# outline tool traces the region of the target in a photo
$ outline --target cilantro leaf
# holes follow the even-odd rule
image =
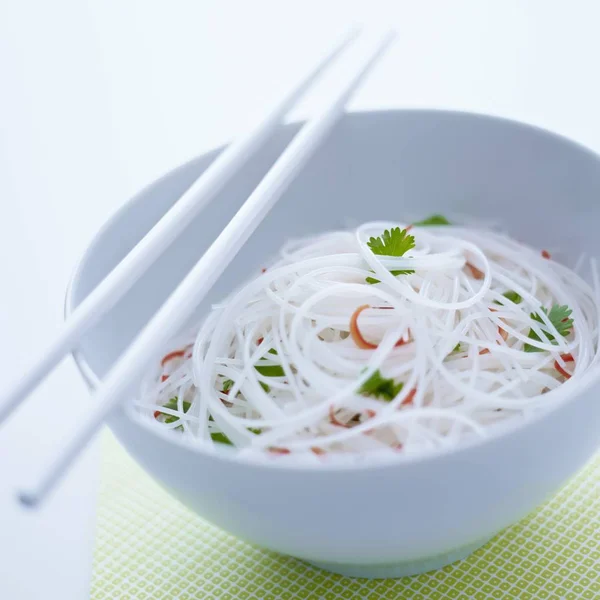
[[[266,377],[280,377],[285,375],[285,371],[281,365],[261,365],[259,360],[259,364],[255,365],[255,368],[257,372]],[[233,387],[234,383],[231,379],[225,379],[222,385],[222,391],[227,392]],[[266,393],[270,393],[270,388],[265,382],[258,382]],[[270,349],[269,353],[277,355],[277,351],[274,349]]]
[[[159,415],[164,415],[165,419],[162,421],[166,424],[173,423],[179,421],[180,417],[164,413],[159,410],[154,414],[156,419]],[[178,398],[176,395],[163,405],[163,408],[174,410],[178,410]],[[183,412],[187,413],[191,406],[191,402],[183,401]],[[183,430],[183,427],[179,426],[174,429],[177,430]],[[160,413],[158,415],[156,413]]]
[[[175,396],[162,406],[165,408],[173,410],[178,410],[178,398],[179,397]],[[180,417],[173,415],[166,415],[164,421],[166,423],[172,423],[178,421]],[[183,407],[183,412],[187,414],[187,412],[191,406],[190,402],[185,401],[182,403]],[[160,414],[165,414],[164,412]]]
[[[396,383],[392,378],[384,378],[378,369],[362,385],[359,390],[359,393],[366,396],[373,396],[389,402],[393,400],[403,388],[403,383]]]
[[[285,371],[281,365],[261,365],[259,360],[259,363],[255,367],[257,372],[266,377],[278,377],[285,376]],[[278,354],[274,348],[270,348],[268,351],[269,354],[276,355]],[[263,388],[268,388],[264,390],[269,392],[268,386],[263,385]]]
[[[210,435],[212,440],[217,443],[225,444],[230,445],[234,445],[231,441],[224,433],[220,432],[211,432]]]
[[[555,304],[551,307],[550,311],[542,307],[542,310],[556,329],[560,335],[565,336],[569,335],[573,326],[573,319],[570,318],[572,311],[568,306]],[[543,330],[544,336],[548,339],[542,340],[534,330],[530,328],[528,338],[540,342],[545,342],[556,343],[555,337],[547,331]],[[527,343],[524,347],[524,352],[541,352],[545,350]],[[543,319],[538,313],[531,313],[531,318],[545,326]]]
[[[389,230],[385,230],[379,238],[371,237],[367,244],[373,253],[377,255],[401,257],[407,252],[415,247],[415,241],[414,236],[408,234],[406,229],[402,230],[398,227]],[[393,276],[413,274],[414,270],[391,270]],[[370,284],[376,284],[381,281],[372,277],[367,277],[366,282]]]
[[[523,302],[523,298],[520,297],[522,296],[513,290],[509,290],[508,292],[504,292],[503,296],[508,300],[515,303],[515,304],[519,304]]]
[[[420,221],[414,222],[412,226],[432,226],[447,225],[451,225],[450,221],[442,215],[438,214],[434,214]]]
[[[509,290],[503,294],[503,296],[513,303],[518,304],[522,302],[522,298],[517,292],[513,290]],[[503,303],[499,301],[495,300],[494,299],[494,303],[497,304],[502,305]]]
[[[522,302],[522,298],[516,291],[512,290],[506,292],[502,295],[505,297],[510,301],[516,304],[518,304]]]
[[[262,366],[258,364],[254,366],[257,372],[266,377],[280,377],[285,375],[285,371],[281,365],[264,365]]]
[[[391,274],[395,276],[402,275],[412,274],[416,272],[413,270],[393,270],[392,269]],[[380,280],[376,279],[372,277],[366,277],[366,282],[370,284],[375,284],[380,283]]]
[[[456,353],[461,352],[461,346],[460,341],[459,344],[458,342],[454,348],[453,347],[452,353]]]
[[[567,306],[554,304],[549,312],[544,309],[542,309],[546,314],[551,322],[557,330],[560,335],[565,336],[569,334],[573,324],[573,319],[569,318],[573,311]],[[542,319],[538,314],[532,317],[538,322],[543,323]]]
[[[385,230],[380,237],[371,237],[367,244],[373,253],[377,255],[400,257],[415,247],[415,241],[414,236],[408,234],[406,229],[401,230],[397,227],[390,230]]]

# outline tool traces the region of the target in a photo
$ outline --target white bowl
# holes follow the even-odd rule
[[[584,393],[527,422],[516,421],[490,439],[429,457],[398,457],[397,463],[371,467],[288,467],[275,460],[262,464],[247,464],[230,453],[214,454],[181,445],[176,438],[134,421],[122,409],[110,418],[110,427],[130,454],[177,498],[205,519],[247,541],[349,576],[394,577],[437,568],[467,555],[505,527],[525,516],[553,493],[594,453],[600,439],[600,404],[593,384]],[[428,111],[394,111],[348,114],[198,308],[198,317],[214,302],[258,270],[288,237],[347,227],[368,220],[422,217],[430,213],[459,214],[503,223],[516,238],[557,252],[558,259],[571,265],[582,251],[600,256],[599,215],[600,161],[597,155],[565,139],[542,130],[506,120],[463,113]],[[92,389],[230,218],[299,127],[283,126],[263,151],[252,160],[115,308],[87,335],[75,360]],[[68,314],[165,212],[216,156],[217,150],[179,167],[139,193],[99,232],[79,265],[66,298]]]

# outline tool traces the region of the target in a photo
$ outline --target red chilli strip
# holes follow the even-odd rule
[[[508,332],[502,328],[503,327],[498,326],[498,332],[501,337],[504,341],[506,341],[508,337]],[[481,350],[480,349],[479,355],[484,355],[490,353],[490,349],[489,348],[485,348]],[[501,342],[497,342],[498,344]]]
[[[168,362],[176,358],[180,358],[185,356],[186,352],[185,348],[184,350],[180,350],[174,351],[166,355],[165,355],[161,361],[161,366],[163,366]]]
[[[166,381],[169,377],[169,375],[164,375],[164,373],[161,377],[161,383]]]
[[[263,267],[261,270],[262,273],[265,273],[267,270],[268,269]]]
[[[408,394],[404,400],[402,401],[401,406],[405,406],[410,405],[413,403],[414,397],[416,395],[417,389],[413,388]]]
[[[154,418],[157,419],[162,413],[159,411],[155,411],[154,414]]]
[[[366,411],[365,412],[368,418],[372,418],[376,416],[376,411],[375,411],[371,409],[366,409]]]
[[[570,379],[572,375],[564,369],[561,366],[558,361],[554,361],[554,368],[562,375],[567,379]],[[562,354],[561,357],[565,362],[574,362],[574,357],[569,353],[567,354]]]
[[[413,228],[413,224],[410,224],[405,227],[404,231],[408,232],[409,231]]]
[[[335,425],[336,426],[345,428],[349,428],[350,426],[340,421],[336,418],[335,413],[333,406],[329,406],[329,415],[331,424]]]
[[[396,342],[395,347],[399,347],[405,344],[410,342],[410,329],[407,330],[408,336],[409,339],[407,339],[405,340],[403,336],[400,340],[399,340]]]
[[[291,452],[288,448],[278,447],[269,447],[268,450],[271,453],[279,455],[286,455],[291,453]]]
[[[402,451],[403,449],[403,444],[401,443],[400,443],[393,445],[392,448],[397,451]]]
[[[484,279],[484,273],[476,267],[470,263],[468,262],[467,261],[466,266],[470,270],[472,275],[474,279],[480,280]]]
[[[367,341],[362,335],[358,326],[358,318],[361,312],[369,307],[369,305],[362,305],[355,310],[351,317],[349,326],[351,338],[360,349],[376,349],[378,346]],[[411,341],[402,338],[396,342],[395,347],[399,347]],[[375,307],[381,309],[390,309],[393,307]],[[410,337],[410,330],[408,330],[408,334]]]
[[[541,256],[545,259],[551,259],[551,254],[545,249],[541,251]]]
[[[376,349],[377,345],[371,343],[364,339],[358,327],[358,323],[357,323],[360,313],[370,306],[366,304],[358,307],[351,316],[349,329],[352,339],[357,346],[362,349]]]
[[[263,339],[265,338],[261,337],[257,339],[257,345],[259,345],[265,340]]]
[[[310,448],[313,453],[318,456],[321,456],[327,453],[326,451],[321,448],[317,447],[312,447]]]

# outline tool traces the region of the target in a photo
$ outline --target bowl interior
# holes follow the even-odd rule
[[[194,322],[215,302],[259,270],[287,239],[338,228],[345,228],[370,220],[408,220],[436,212],[500,223],[516,238],[553,252],[559,260],[572,265],[582,252],[600,255],[600,240],[596,232],[600,183],[600,161],[596,155],[565,139],[542,130],[505,120],[471,114],[434,111],[392,111],[348,114],[287,191],[203,301],[198,304]],[[255,155],[184,233],[83,340],[79,354],[94,375],[101,377],[208,247],[299,129],[297,124],[282,126],[269,143]],[[97,236],[78,267],[67,301],[67,309],[77,305],[146,233],[217,156],[218,150],[185,164],[146,188],[113,217]]]

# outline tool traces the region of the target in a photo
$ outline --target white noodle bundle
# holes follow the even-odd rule
[[[448,447],[487,433],[500,423],[546,409],[574,391],[584,375],[598,368],[599,296],[596,270],[592,268],[594,288],[574,272],[535,250],[495,232],[453,226],[412,228],[415,246],[401,256],[374,254],[367,241],[402,224],[379,222],[365,224],[353,232],[334,232],[290,243],[281,251],[281,259],[214,309],[200,328],[176,343],[145,382],[135,403],[138,412],[191,443],[217,448],[232,445],[246,455],[259,457],[285,455],[314,461],[398,456]]]

